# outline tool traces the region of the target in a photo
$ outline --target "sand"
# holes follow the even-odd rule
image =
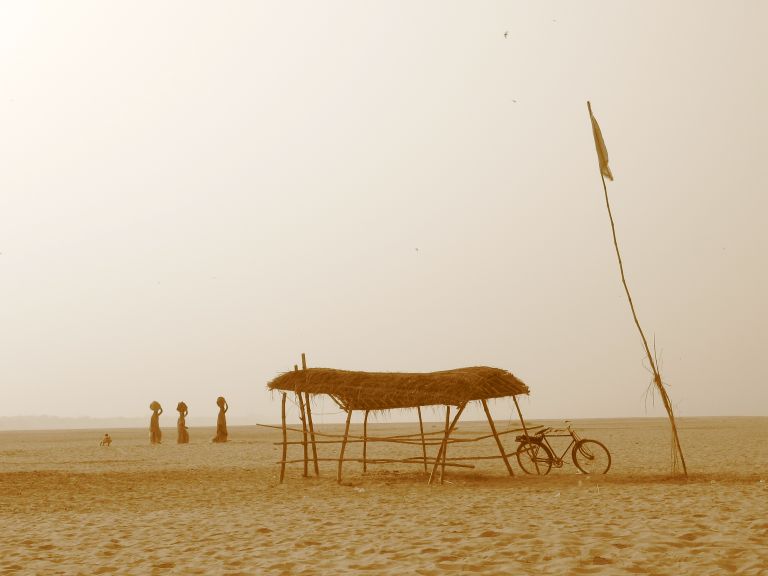
[[[471,471],[449,470],[444,485],[428,486],[418,466],[378,465],[363,476],[360,464],[347,464],[344,485],[336,485],[334,465],[324,464],[321,478],[301,478],[301,465],[290,466],[285,484],[278,484],[279,432],[255,427],[231,427],[228,444],[211,444],[215,429],[191,428],[189,445],[176,445],[174,428],[163,429],[164,444],[151,447],[146,429],[109,430],[114,442],[110,448],[98,447],[105,430],[0,432],[0,574],[449,574],[768,574],[768,418],[680,418],[679,425],[691,475],[688,480],[670,476],[669,431],[664,419],[583,420],[573,424],[583,435],[603,441],[612,451],[613,467],[605,477],[584,476],[571,463],[545,477],[524,476],[514,461],[515,477],[509,479],[500,460],[488,461]],[[414,432],[414,424],[373,424],[372,434]],[[407,447],[374,445],[368,454],[381,457],[415,452]],[[487,431],[486,423],[461,423],[459,433]],[[493,441],[464,449],[477,454],[494,454]],[[505,438],[509,450],[514,444],[513,435]]]

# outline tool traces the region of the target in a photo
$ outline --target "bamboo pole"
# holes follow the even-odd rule
[[[523,430],[525,435],[528,436],[528,429],[523,418],[523,416],[517,400],[515,395],[512,396]],[[531,429],[539,428],[542,426],[536,426]]]
[[[297,398],[300,410],[300,416],[302,424],[302,437],[303,455],[305,460],[303,474],[304,478],[308,476],[308,440],[306,418],[304,404],[301,393],[296,393]]]
[[[416,464],[421,464],[422,460],[420,456],[415,458],[405,459],[370,459],[366,462],[370,464],[384,464],[393,463]],[[461,468],[474,469],[475,465],[462,464],[451,462],[447,462],[446,467],[457,467]],[[340,458],[319,458],[319,461],[324,462],[340,462]],[[362,462],[362,458],[344,458],[343,462]],[[285,463],[300,463],[304,461],[301,459],[295,459],[291,460],[286,460]],[[429,462],[432,463],[434,459],[428,458]],[[493,456],[493,458],[499,458],[499,456]],[[467,458],[471,460],[475,458]],[[448,460],[454,460],[449,458]]]
[[[281,401],[282,408],[281,412],[282,416],[282,433],[283,439],[282,460],[280,474],[280,483],[282,483],[284,479],[285,471],[285,463],[287,456],[287,446],[288,448],[287,439],[286,416],[286,399],[287,395],[284,391],[282,394],[282,403]]]
[[[367,449],[367,424],[369,413],[366,409],[364,416],[363,439],[363,474],[367,471],[366,461]]]
[[[308,424],[311,442],[315,476],[320,477],[319,469],[315,433],[313,424],[309,393],[305,393],[305,403],[306,407]]]
[[[341,410],[346,411],[346,409],[342,402],[334,395],[332,394],[327,394]]]
[[[518,402],[516,398],[516,395],[512,395],[513,400],[523,428],[524,434],[527,437],[529,434]],[[537,459],[534,457],[533,459],[534,465],[536,468],[537,474],[540,474],[540,472]],[[540,426],[535,427],[540,429]]]
[[[342,443],[338,464],[337,481],[340,484],[342,480],[342,470],[344,458],[344,454],[347,442],[347,438],[349,430],[350,422],[352,414],[352,410],[348,410],[347,415],[345,429],[344,441]]]
[[[369,436],[367,440],[369,442],[377,442],[403,444],[407,445],[420,446],[422,445],[420,441],[412,441],[393,439],[381,439]],[[342,436],[340,440],[317,440],[316,444],[340,444],[344,441]],[[362,443],[366,442],[362,438],[358,438],[351,434],[346,444],[358,443]],[[441,438],[440,440],[426,443],[427,446],[439,446],[443,443]],[[300,440],[298,441],[289,441],[287,445],[301,445],[304,443]],[[449,444],[466,442],[463,440],[449,439]],[[282,445],[282,442],[273,442],[274,445]],[[444,430],[440,432],[444,434]]]
[[[496,428],[487,404],[486,400],[482,398],[482,404],[492,432],[497,445],[501,454],[502,458],[510,476],[514,476],[513,471],[505,452],[500,438],[497,433]]]
[[[317,450],[311,409],[310,394],[305,391],[305,401],[307,416],[308,426],[311,440],[314,466],[315,476],[319,477],[319,467],[317,458]],[[307,367],[305,352],[301,354],[302,362],[302,370],[306,371]],[[298,368],[295,364],[293,369],[297,370]]]
[[[417,445],[421,444],[421,439],[411,440],[407,440],[407,438],[420,436],[418,434],[400,435],[382,437],[368,436],[367,442],[390,442]],[[489,434],[467,438],[450,438],[448,443],[464,443],[477,441],[492,438],[494,434]],[[343,439],[343,434],[330,434],[317,432],[314,433],[318,436]],[[526,430],[523,428],[501,431],[496,432],[500,436]],[[363,437],[350,434],[348,443],[363,442]],[[257,426],[282,430],[282,426],[262,424],[256,424]],[[432,432],[425,432],[424,436],[433,435],[444,435],[444,430]],[[435,441],[427,441],[427,446],[441,445],[442,439]],[[339,443],[343,440],[331,441],[316,440],[317,444],[324,443]],[[527,427],[528,432],[543,427],[541,425]],[[302,429],[287,427],[287,430],[301,433]],[[292,441],[287,444],[302,444],[302,441]],[[283,442],[274,442],[275,445],[281,445]]]
[[[687,469],[676,426],[672,405],[663,383],[647,341],[646,337],[639,322],[633,302],[626,280],[621,256],[618,245],[614,221],[609,201],[603,168],[603,159],[598,153],[601,179],[612,232],[612,236],[620,271],[622,283],[626,293],[634,322],[640,334],[653,375],[653,381],[661,397],[669,418],[673,437],[673,456],[675,455],[674,448],[676,447],[683,467],[684,475],[687,476]],[[593,134],[596,138],[596,147],[598,138],[604,149],[604,143],[598,129],[594,129],[597,123],[593,115],[590,102],[587,101],[590,119],[593,123]],[[673,471],[676,463],[673,459]],[[607,156],[605,160],[607,168]]]
[[[444,438],[435,460],[428,482],[428,484],[432,484],[437,470],[438,465],[441,461],[441,457],[443,452],[444,447],[447,445],[447,441],[451,431],[453,430],[467,404],[465,401],[459,408],[457,412],[445,438]]]
[[[419,419],[419,423],[421,438],[421,442],[423,451],[424,465],[424,470],[425,474],[428,470],[427,465],[427,460],[426,445],[424,435],[422,416],[421,412],[420,407],[417,406],[417,410]]]
[[[440,474],[440,482],[442,485],[445,469],[445,459],[447,451],[448,438],[450,434],[449,430],[450,424],[450,407],[448,404],[446,407],[445,431],[446,433],[442,449],[442,462]]]
[[[302,428],[302,442],[305,461],[308,460],[307,433],[307,426],[305,410],[301,392],[296,392],[298,402],[300,409]],[[305,463],[304,468],[303,477],[308,477],[308,463]],[[298,366],[294,363],[294,371],[298,372]],[[304,358],[302,353],[302,355],[302,361]]]

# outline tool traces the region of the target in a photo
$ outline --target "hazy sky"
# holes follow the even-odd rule
[[[768,4],[760,1],[508,2],[393,1],[131,2],[22,2],[0,3],[0,417],[23,414],[145,416],[155,398],[169,411],[184,399],[192,416],[214,415],[217,395],[227,396],[233,414],[271,422],[279,418],[279,402],[264,390],[266,382],[308,354],[309,365],[373,371],[433,371],[471,365],[500,366],[513,372],[532,387],[522,407],[530,417],[595,417],[664,415],[661,405],[643,396],[651,378],[620,282],[586,107],[589,98],[603,130],[616,180],[608,187],[629,282],[641,322],[655,343],[677,415],[766,415],[768,192],[768,40]],[[337,421],[338,411],[330,401],[317,409],[316,421]],[[495,403],[497,416],[509,416],[509,402]]]

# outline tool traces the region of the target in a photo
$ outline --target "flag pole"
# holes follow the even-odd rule
[[[673,456],[676,456],[674,448],[676,448],[682,464],[684,475],[687,476],[687,469],[676,426],[672,405],[652,355],[645,335],[639,322],[631,295],[627,284],[622,260],[617,240],[614,220],[612,214],[605,179],[605,171],[611,174],[607,164],[607,154],[599,127],[595,130],[597,123],[593,116],[590,102],[588,102],[588,108],[593,127],[593,132],[598,153],[601,180],[603,186],[606,205],[611,226],[613,242],[615,249],[620,270],[622,283],[626,293],[634,321],[642,340],[653,374],[653,379],[669,418],[674,439]],[[605,154],[604,158],[601,152]]]

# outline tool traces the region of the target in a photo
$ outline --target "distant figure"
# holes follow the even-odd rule
[[[111,445],[112,441],[111,436],[107,433],[106,432],[100,442],[100,446],[104,446],[108,447]]]
[[[189,436],[185,421],[188,411],[187,405],[183,401],[178,403],[177,410],[179,413],[179,417],[177,423],[177,444],[184,444],[189,443]]]
[[[153,401],[150,405],[150,409],[154,411],[151,417],[150,426],[150,438],[151,444],[157,444],[161,443],[162,433],[159,424],[159,417],[163,412],[161,405],[157,401]]]
[[[228,441],[228,434],[225,414],[228,410],[228,406],[224,398],[225,397],[218,397],[216,402],[219,407],[219,412],[217,422],[216,436],[211,441],[219,443]]]

